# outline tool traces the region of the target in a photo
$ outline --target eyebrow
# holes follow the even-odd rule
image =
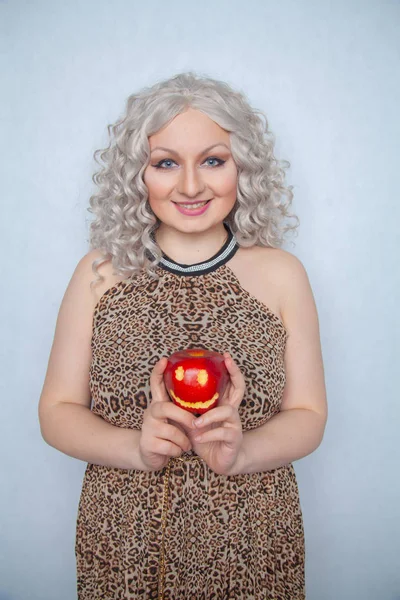
[[[217,143],[208,147],[201,152],[200,155],[202,155],[209,151],[217,146],[224,146],[229,150],[231,149],[224,143]],[[155,151],[156,150],[163,150],[169,152],[178,156],[180,156],[178,152],[172,149],[171,149],[164,147],[159,147],[157,146],[151,150],[151,153]]]

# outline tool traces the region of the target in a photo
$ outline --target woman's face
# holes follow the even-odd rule
[[[163,129],[149,137],[150,151],[150,162],[144,172],[144,181],[148,189],[150,207],[163,224],[183,232],[201,232],[223,222],[235,204],[237,188],[237,168],[230,151],[230,138],[229,133],[203,113],[191,108],[176,117]],[[206,207],[190,208],[189,205],[200,203],[207,201]]]

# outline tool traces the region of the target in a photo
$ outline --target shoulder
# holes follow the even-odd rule
[[[99,261],[98,271],[100,275],[107,276],[112,268],[111,260],[104,257],[104,255],[100,249],[93,249],[86,253],[79,261],[76,268],[80,271],[88,273],[89,272],[95,275],[93,268],[94,261]]]
[[[285,310],[288,298],[293,300],[299,295],[300,291],[309,285],[305,268],[299,259],[286,250],[268,247],[254,246],[246,248],[242,247],[234,257],[232,267],[242,286],[251,294],[260,300],[271,310],[285,322]]]
[[[318,326],[317,310],[307,271],[301,260],[289,252],[282,249],[261,248],[258,254],[258,271],[268,286],[268,281],[273,283],[279,297],[279,306],[281,315],[288,331],[298,328],[300,323],[307,324],[310,329]]]
[[[92,299],[93,305],[95,305],[104,293],[109,289],[124,279],[124,276],[115,272],[111,259],[106,259],[100,249],[93,249],[84,255],[79,261],[76,267],[73,275],[73,279],[79,280],[80,284],[87,289]],[[99,261],[97,265],[97,274],[94,268],[95,261]]]
[[[300,259],[288,251],[279,248],[259,247],[253,247],[253,264],[257,266],[254,272],[254,277],[259,277],[264,283],[265,288],[273,287],[279,304],[279,309],[283,318],[288,318],[291,306],[295,305],[299,306],[304,303],[313,304],[314,300],[307,272],[305,267]]]
[[[309,297],[312,295],[308,275],[305,267],[300,259],[286,250],[274,248],[260,248],[259,259],[259,269],[268,273],[268,279],[274,281],[276,286],[279,291],[281,312],[283,316],[288,305],[292,302],[296,302],[305,295]]]
[[[272,280],[283,289],[289,289],[300,280],[308,280],[307,272],[301,260],[291,253],[283,249],[257,246],[244,249],[243,258],[248,264],[253,266],[252,270],[255,277],[260,277],[270,282]]]
[[[261,247],[257,247],[260,264],[266,264],[282,271],[286,275],[291,272],[300,272],[305,270],[303,265],[299,258],[298,258],[290,252],[280,248]]]

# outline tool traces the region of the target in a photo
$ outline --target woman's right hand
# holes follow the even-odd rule
[[[144,466],[151,471],[162,469],[167,463],[170,457],[179,457],[183,451],[189,451],[192,447],[188,437],[183,430],[179,428],[179,424],[188,430],[192,430],[193,415],[173,403],[168,396],[163,378],[163,374],[167,364],[167,358],[163,356],[155,365],[150,376],[151,402],[144,412],[143,424],[139,441],[139,453]],[[174,425],[168,421],[173,419]]]

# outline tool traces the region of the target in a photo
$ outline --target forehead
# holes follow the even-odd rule
[[[209,117],[200,111],[190,108],[185,112],[178,115],[168,124],[149,138],[150,149],[156,146],[164,146],[178,150],[180,149],[189,151],[201,149],[205,147],[222,141],[230,147],[230,137],[229,132],[225,130]]]

